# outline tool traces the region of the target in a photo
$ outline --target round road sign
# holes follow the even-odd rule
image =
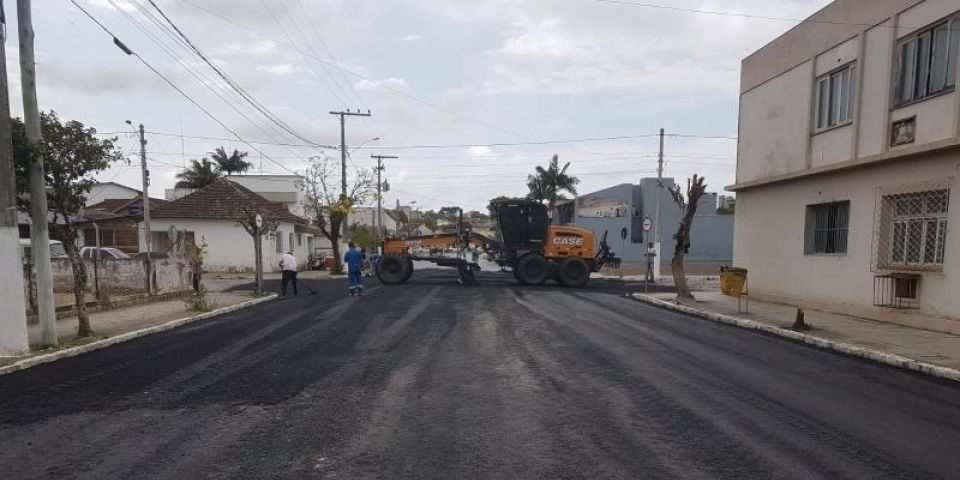
[[[642,227],[645,232],[649,232],[652,228],[653,224],[653,221],[648,217],[646,218],[645,218],[643,222]]]
[[[257,214],[255,218],[255,224],[257,228],[262,228],[263,224],[263,219],[261,215],[259,214]]]

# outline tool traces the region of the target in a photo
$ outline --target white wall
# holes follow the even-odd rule
[[[229,179],[260,195],[269,201],[285,204],[292,214],[303,217],[305,212],[303,205],[304,196],[298,184],[303,178],[295,175],[236,175],[229,178]]]
[[[878,188],[956,176],[960,173],[960,158],[954,153],[915,159],[843,173],[746,190],[739,193],[736,214],[734,252],[735,265],[749,269],[750,294],[769,298],[933,329],[960,331],[960,266],[960,235],[951,233],[947,239],[945,268],[941,274],[924,274],[921,286],[921,307],[920,311],[898,312],[873,307],[873,239],[875,210]],[[843,200],[850,200],[848,253],[838,256],[813,256],[803,255],[806,205]],[[960,194],[954,191],[951,196],[949,220],[953,233],[960,227]],[[928,318],[952,319],[957,321],[935,321]]]
[[[177,230],[193,231],[197,241],[204,241],[207,245],[207,255],[204,260],[206,270],[214,271],[246,270],[251,271],[255,269],[254,240],[239,223],[226,220],[164,219],[152,219],[151,224],[152,231],[165,233],[172,224]],[[276,251],[276,237],[264,237],[262,244],[264,267],[265,271],[279,271],[278,263],[280,255]],[[278,228],[278,233],[284,236],[283,243],[285,252],[287,248],[288,234],[295,230],[292,223],[282,223]],[[306,262],[306,253],[302,253],[302,261]],[[305,252],[305,245],[298,250]]]
[[[139,190],[110,183],[94,185],[86,197],[86,206],[90,206],[109,199],[132,199],[137,198],[140,194]]]
[[[3,305],[3,312],[0,316],[0,357],[21,355],[29,352],[29,347],[25,312],[26,308],[22,275],[12,274],[23,270],[18,243],[18,228],[14,227],[0,227],[0,271],[7,272],[4,279],[0,284],[0,305]]]
[[[744,94],[741,99],[740,124],[740,138],[738,152],[737,182],[740,183],[802,170],[807,167],[806,154],[810,128],[810,111],[812,102],[813,64],[811,60]]]

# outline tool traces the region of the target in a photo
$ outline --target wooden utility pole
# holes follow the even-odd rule
[[[36,274],[38,316],[41,327],[41,345],[46,346],[58,346],[53,288],[53,280],[50,256],[48,215],[43,158],[38,155],[33,158],[29,170],[29,184],[31,208],[31,248]],[[27,138],[32,145],[42,141],[41,121],[36,92],[36,80],[34,46],[34,35],[30,0],[17,0],[20,65],[25,128]]]
[[[341,185],[342,189],[340,198],[342,202],[348,198],[347,179],[347,160],[348,152],[346,147],[345,130],[345,121],[347,116],[369,117],[372,115],[369,110],[365,113],[358,112],[353,112],[349,109],[345,111],[330,111],[329,114],[339,116],[340,120],[341,138]],[[342,221],[341,228],[341,238],[346,238],[348,221],[348,215],[345,214]]]
[[[23,284],[22,265],[19,255],[20,250],[17,211],[16,188],[10,124],[10,114],[7,77],[5,43],[6,39],[5,24],[0,30],[0,271],[10,272],[7,279],[0,283],[0,301],[5,307],[5,313],[0,316],[0,356],[13,356],[22,355],[29,352],[29,346],[25,311],[26,307]]]
[[[377,161],[376,173],[377,171],[377,216],[376,220],[377,228],[377,235],[376,235],[378,246],[380,242],[380,237],[383,231],[382,214],[382,187],[383,185],[381,175],[384,168],[382,164],[382,160],[387,159],[397,159],[397,156],[371,155],[371,158],[375,158]]]

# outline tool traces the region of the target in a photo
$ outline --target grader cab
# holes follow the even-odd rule
[[[469,249],[484,251],[497,265],[509,268],[520,283],[528,285],[540,285],[551,279],[570,287],[583,287],[588,281],[591,273],[598,271],[605,266],[619,266],[620,261],[611,251],[604,236],[597,250],[593,233],[587,230],[567,226],[551,225],[544,206],[538,202],[526,200],[504,200],[492,204],[499,237],[495,239],[460,229],[454,233],[386,240],[383,245],[384,256],[379,262],[377,275],[384,284],[404,283],[413,274],[413,261],[425,261],[457,269],[463,284],[476,284],[475,276],[480,270],[480,265],[467,259]],[[441,254],[422,255],[424,250]],[[442,252],[455,252],[452,258]]]

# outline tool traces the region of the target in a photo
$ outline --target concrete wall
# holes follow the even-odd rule
[[[956,177],[960,171],[960,153],[931,155],[902,162],[741,191],[738,198],[734,252],[735,266],[748,268],[751,294],[780,301],[930,329],[960,333],[960,259],[960,237],[953,228],[947,239],[944,272],[922,274],[920,310],[896,311],[874,307],[873,239],[878,188]],[[814,256],[804,254],[805,211],[808,204],[850,200],[848,252],[842,255]],[[960,195],[952,194],[948,223],[953,226],[960,225]]]
[[[304,217],[303,194],[298,184],[303,178],[295,175],[235,175],[230,177],[231,180],[251,190],[269,201],[285,204],[291,213],[298,216]]]
[[[255,260],[253,239],[239,223],[227,220],[177,219],[156,219],[151,222],[152,232],[166,232],[171,225],[177,230],[194,232],[196,241],[206,243],[207,252],[204,261],[205,271],[253,271],[255,267]],[[262,242],[264,271],[279,271],[280,255],[277,251],[278,236],[282,237],[283,252],[289,251],[289,234],[294,232],[294,225],[290,223],[281,223],[275,235],[264,237]],[[300,247],[296,246],[296,235],[294,235],[294,250],[301,266],[307,262],[308,248],[305,238]]]

